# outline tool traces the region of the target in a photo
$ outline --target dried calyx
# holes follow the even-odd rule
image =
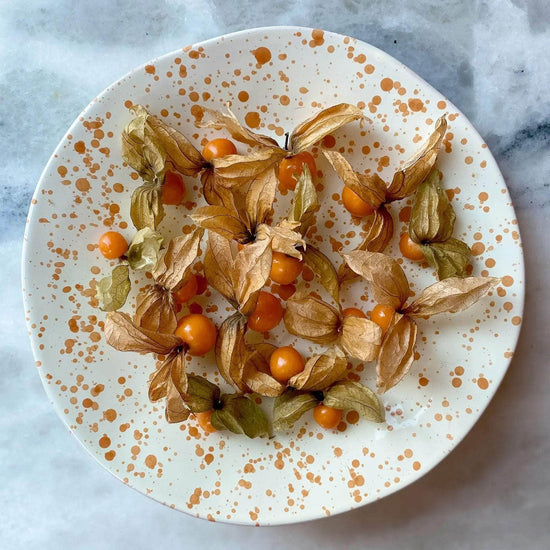
[[[419,296],[408,305],[406,303],[411,293],[408,281],[401,267],[395,260],[383,254],[365,251],[354,251],[343,255],[346,263],[353,272],[362,277],[370,283],[374,298],[378,304],[392,308],[395,312],[382,340],[377,360],[377,385],[379,393],[383,393],[400,382],[410,369],[414,360],[417,331],[416,318],[427,318],[440,313],[455,313],[467,309],[488,293],[500,282],[500,278],[481,277],[451,278],[435,283],[421,292]]]
[[[376,173],[370,174],[364,174],[354,171],[343,155],[336,151],[324,151],[325,155],[344,184],[360,197],[363,201],[374,207],[374,214],[367,229],[367,233],[363,241],[356,249],[374,252],[383,252],[391,240],[394,232],[394,225],[392,217],[385,205],[394,201],[401,200],[414,194],[419,186],[427,177],[435,165],[439,152],[441,144],[446,132],[447,124],[445,117],[441,117],[436,123],[434,131],[420,150],[394,174],[392,181],[388,184],[381,179]],[[340,285],[357,277],[344,263],[338,273]]]
[[[435,269],[440,280],[452,277],[464,277],[471,258],[471,252],[469,246],[461,240],[452,237],[456,216],[447,194],[441,185],[442,176],[438,169],[433,169],[428,178],[420,184],[414,199],[409,226],[409,234],[411,239],[422,247],[422,251],[429,265]]]

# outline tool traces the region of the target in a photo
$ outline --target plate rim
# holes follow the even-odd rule
[[[31,249],[30,238],[33,228],[33,214],[39,199],[39,194],[53,165],[66,142],[67,137],[79,124],[81,120],[104,96],[108,95],[116,84],[134,75],[147,66],[179,54],[188,48],[205,47],[226,39],[234,39],[243,36],[249,37],[255,33],[287,32],[292,33],[300,32],[305,33],[318,30],[337,39],[348,38],[356,43],[363,44],[375,51],[387,62],[397,65],[417,80],[422,87],[430,92],[443,96],[450,110],[457,113],[470,124],[468,130],[484,144],[485,141],[468,117],[445,96],[406,65],[388,53],[364,40],[338,32],[310,27],[290,25],[271,25],[273,26],[254,27],[220,35],[179,48],[151,59],[135,67],[111,83],[92,99],[78,115],[65,132],[49,158],[36,184],[26,219],[21,256],[21,283],[25,320],[35,364],[40,361],[41,354],[31,328],[33,322],[31,302],[33,301],[26,290],[30,281],[28,270]],[[343,505],[330,510],[330,517],[361,508],[402,490],[421,479],[442,462],[458,447],[485,413],[487,408],[494,398],[512,363],[522,331],[526,289],[525,270],[525,258],[518,219],[517,229],[521,263],[521,284],[518,288],[515,303],[522,318],[521,323],[514,327],[514,340],[510,348],[513,352],[511,357],[502,359],[503,370],[500,379],[492,384],[486,402],[480,404],[478,411],[464,431],[454,436],[453,445],[445,448],[442,452],[423,459],[422,470],[402,481],[399,485],[393,484],[374,499],[368,499],[357,505]],[[38,373],[47,396],[64,425],[91,457],[122,484],[155,501],[192,517],[208,521],[205,516],[199,516],[178,506],[170,505],[122,479],[93,453],[92,447],[86,445],[71,428],[44,375],[41,367]],[[262,522],[260,526],[290,525],[325,518],[319,513],[308,514],[306,508],[300,511],[299,517],[281,514],[272,521]],[[517,220],[516,210],[506,181],[490,148],[486,147],[496,171],[510,198],[509,206]],[[235,525],[252,526],[254,522],[249,522],[216,518],[214,522]]]

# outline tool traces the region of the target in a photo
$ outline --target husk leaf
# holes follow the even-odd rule
[[[485,277],[468,277],[464,278],[449,278],[435,283],[424,290],[403,312],[410,317],[427,317],[447,312],[454,313],[466,310],[477,302],[501,282],[501,278]]]
[[[288,386],[299,390],[316,391],[323,391],[337,381],[341,379],[345,376],[347,368],[347,363],[345,355],[337,347],[333,347],[323,354],[316,355],[308,359],[302,372],[292,377],[288,382]]]
[[[310,296],[300,297],[293,296],[287,301],[284,316],[284,323],[289,333],[309,340],[322,345],[326,345],[334,343],[338,339],[339,333],[339,328],[341,323],[339,313],[335,308],[323,301],[313,296],[309,295]]]
[[[141,353],[152,353],[168,355],[175,349],[184,345],[183,341],[177,336],[173,334],[166,334],[141,328],[135,324],[127,314],[119,312],[109,312],[107,316],[104,327],[104,331],[107,343],[119,351],[131,351]]]
[[[120,309],[125,303],[131,287],[131,283],[129,277],[129,269],[127,264],[121,264],[114,267],[110,275],[103,278],[99,281],[97,288],[96,295],[100,305],[99,306],[102,311],[111,312]]]
[[[410,294],[410,288],[406,277],[402,269],[398,263],[390,257],[380,253],[356,250],[343,255],[346,262],[353,271],[370,282],[375,299],[379,304],[388,305],[398,310],[404,305]]]
[[[399,200],[411,195],[415,192],[419,184],[425,180],[435,165],[439,152],[441,144],[447,129],[447,123],[445,115],[436,121],[435,129],[418,153],[413,156],[412,159],[405,163],[402,168],[395,173],[391,183],[387,191],[387,197],[391,200]]]
[[[273,409],[273,422],[272,424],[274,431],[289,430],[301,417],[301,416],[318,405],[318,400],[310,393],[304,393],[289,389],[280,396],[275,399]]]
[[[410,369],[414,360],[414,356],[417,333],[417,327],[415,322],[407,316],[399,313],[395,313],[389,328],[384,338],[378,359],[377,366],[377,387],[379,393],[384,393],[401,381]]]
[[[327,135],[333,132],[344,125],[355,120],[363,119],[364,116],[362,110],[352,104],[342,103],[330,107],[323,110],[308,119],[297,126],[292,133],[290,139],[290,150],[295,154],[308,149]]]
[[[213,411],[211,419],[212,425],[217,429],[222,430],[226,429],[237,434],[243,434],[250,438],[270,436],[270,428],[268,419],[262,409],[253,401],[242,395],[228,395],[226,394],[221,396],[222,408]]]
[[[369,421],[380,423],[385,422],[385,412],[383,406],[374,392],[362,384],[349,380],[344,380],[335,384],[325,393],[324,400],[324,404],[337,409],[350,410],[354,410],[363,418]]]
[[[377,356],[379,352],[382,339],[382,330],[377,324],[367,319],[352,316],[348,316],[343,318],[340,343],[348,355],[365,362],[373,361]]]

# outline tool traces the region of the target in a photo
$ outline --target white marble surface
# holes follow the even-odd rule
[[[543,275],[550,267],[547,223],[550,218],[550,5],[547,0],[419,0],[415,2],[342,0],[333,2],[264,0],[233,2],[214,0],[24,0],[0,0],[0,200],[0,256],[2,260],[0,294],[0,510],[0,547],[8,549],[131,548],[171,547],[242,548],[281,548],[299,545],[303,548],[445,549],[546,549],[550,547],[550,398],[549,288]],[[287,24],[307,25],[348,34],[376,45],[405,63],[446,95],[470,118],[492,148],[514,197],[525,249],[528,286],[523,332],[512,366],[493,402],[467,438],[440,466],[410,487],[382,501],[339,517],[288,527],[254,529],[199,521],[164,507],[134,492],[102,470],[69,434],[47,400],[35,369],[25,329],[19,283],[20,250],[28,203],[43,166],[67,127],[91,98],[124,73],[151,58],[196,41],[248,27]]]

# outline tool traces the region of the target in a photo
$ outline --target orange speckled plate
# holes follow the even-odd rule
[[[517,221],[508,191],[490,151],[467,119],[439,93],[393,58],[369,45],[341,35],[304,28],[276,27],[241,32],[204,42],[161,57],[131,72],[94,99],[70,128],[44,170],[33,199],[27,227],[23,259],[23,285],[28,326],[38,370],[48,394],[62,419],[97,461],[125,483],[171,507],[209,520],[262,525],[291,523],[343,512],[383,497],[413,482],[433,467],[460,442],[484,410],[503,377],[512,356],[520,330],[524,289],[523,257]],[[195,105],[220,108],[229,101],[237,116],[251,127],[283,140],[285,132],[323,107],[343,101],[360,105],[370,119],[362,128],[356,122],[338,131],[324,144],[344,151],[356,168],[376,170],[385,179],[427,138],[437,117],[448,112],[449,128],[438,164],[458,217],[455,234],[473,246],[475,274],[503,277],[502,286],[467,312],[419,322],[418,359],[404,381],[382,397],[388,422],[379,426],[348,416],[336,431],[322,431],[307,414],[292,430],[271,440],[252,440],[226,433],[204,434],[192,419],[180,425],[166,424],[162,405],[147,401],[147,381],[156,364],[149,356],[117,352],[106,345],[101,331],[104,314],[95,307],[94,289],[99,278],[109,272],[111,264],[98,253],[96,242],[108,227],[132,237],[128,203],[137,178],[120,158],[120,133],[131,117],[126,107],[139,102],[188,135],[197,145],[212,133],[194,127]],[[317,149],[312,150],[323,174],[317,236],[319,246],[338,263],[338,248],[350,249],[361,240],[363,225],[351,219],[340,202],[341,185]],[[188,215],[202,200],[197,180],[187,179],[187,202],[182,207],[169,207],[162,229],[166,237],[181,233],[191,224]],[[343,307],[373,308],[366,286],[357,281],[343,292]],[[415,292],[435,281],[432,271],[404,259],[403,266]],[[218,324],[228,315],[227,305],[212,291],[196,300]],[[397,238],[410,213],[410,200],[391,204],[397,234],[388,252],[398,258]],[[295,345],[305,356],[315,352],[315,345],[292,339],[280,327],[271,334],[274,343]],[[217,381],[213,354],[189,362],[189,369]],[[350,375],[374,387],[374,366],[355,363]],[[137,273],[128,305],[147,280]],[[279,196],[277,209],[283,212],[289,197]]]

